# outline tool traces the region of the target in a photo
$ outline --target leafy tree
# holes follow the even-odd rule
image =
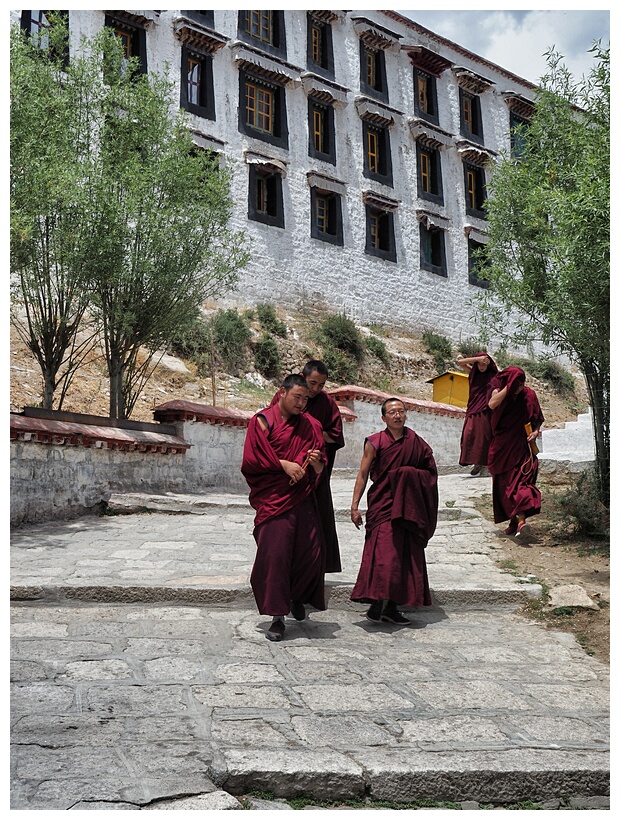
[[[59,409],[62,404],[75,372],[92,348],[95,333],[88,331],[80,337],[79,331],[89,327],[86,318],[89,299],[86,287],[90,262],[86,250],[91,225],[84,218],[90,195],[88,189],[94,161],[94,123],[81,114],[95,90],[95,81],[78,62],[66,68],[61,55],[66,53],[67,29],[58,18],[45,47],[35,38],[29,38],[16,26],[11,30],[10,113],[10,205],[11,322],[36,359],[43,377],[43,408],[52,409],[56,391],[60,387]]]
[[[90,40],[84,40],[64,67],[67,97],[62,108],[40,111],[53,129],[63,132],[75,122],[79,127],[72,136],[88,157],[83,174],[78,166],[73,175],[65,174],[67,200],[76,197],[78,206],[72,212],[77,224],[76,252],[88,275],[79,282],[88,292],[89,308],[102,333],[110,384],[110,416],[128,418],[157,361],[157,356],[193,317],[206,298],[219,295],[235,285],[238,270],[248,261],[242,235],[230,233],[228,224],[232,207],[229,168],[221,168],[215,155],[195,149],[183,112],[171,113],[172,84],[166,76],[139,74],[135,58],[127,61],[120,43],[111,30],[104,29]],[[56,219],[55,200],[50,196],[46,209],[34,210],[35,220]],[[45,161],[44,149],[26,158],[35,165]],[[48,56],[40,53],[32,57],[43,63]],[[16,227],[21,225],[21,213],[17,207]],[[30,92],[26,83],[20,89],[27,96]]]
[[[609,428],[610,414],[610,54],[597,43],[592,49],[597,61],[589,75],[576,83],[554,49],[547,53],[549,72],[541,78],[533,117],[527,126],[520,126],[520,141],[524,150],[516,157],[502,156],[489,181],[487,212],[490,239],[484,251],[485,273],[491,288],[480,297],[482,319],[487,328],[504,336],[515,315],[522,317],[511,337],[513,342],[524,344],[537,339],[574,361],[585,375],[594,421],[599,499],[609,505],[610,450]]]

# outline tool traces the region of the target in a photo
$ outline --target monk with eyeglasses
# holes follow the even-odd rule
[[[350,598],[354,601],[371,604],[365,616],[372,621],[406,625],[411,622],[398,610],[398,606],[417,607],[432,605],[424,550],[436,527],[438,506],[437,470],[431,447],[406,424],[406,408],[402,400],[392,396],[380,407],[385,429],[366,438],[360,468],[355,481],[351,507],[351,521],[359,529],[364,521],[358,507],[370,476],[372,483],[367,495],[366,534],[360,569]]]

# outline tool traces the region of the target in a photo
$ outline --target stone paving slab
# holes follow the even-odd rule
[[[11,808],[20,809],[121,808],[238,808],[227,799],[259,788],[283,797],[313,795],[322,800],[351,798],[504,801],[545,800],[565,794],[608,795],[609,761],[608,668],[586,655],[571,635],[550,632],[503,607],[464,610],[438,607],[415,610],[409,627],[370,623],[360,611],[338,609],[312,613],[306,622],[288,621],[284,641],[274,645],[263,638],[267,619],[245,608],[208,606],[99,604],[51,605],[42,601],[12,604]]]
[[[117,515],[46,522],[15,530],[12,534],[11,567],[11,595],[13,599],[82,600],[133,602],[163,601],[229,603],[254,607],[249,581],[256,546],[252,534],[254,513],[245,495],[215,491],[197,496],[169,494],[159,496],[134,494],[112,497],[110,507]],[[457,475],[440,476],[440,515],[437,530],[427,549],[430,587],[436,604],[522,603],[541,594],[540,585],[516,581],[510,573],[500,571],[490,557],[499,547],[497,530],[474,511],[472,497],[490,492],[490,479]],[[357,577],[365,535],[351,524],[348,514],[354,478],[334,477],[333,492],[343,571],[326,576],[329,605],[348,606],[350,591]]]

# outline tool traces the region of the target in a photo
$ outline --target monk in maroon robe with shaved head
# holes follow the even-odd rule
[[[317,421],[303,413],[308,399],[308,387],[302,375],[292,374],[284,380],[277,403],[259,412],[250,420],[245,442],[241,470],[250,488],[249,502],[256,511],[254,534],[257,550],[250,581],[259,612],[272,616],[273,621],[266,633],[268,640],[279,641],[284,635],[285,617],[290,611],[297,620],[304,620],[306,602],[319,610],[325,610],[324,585],[324,554],[321,527],[317,513],[314,491],[326,461],[321,427]]]
[[[530,445],[539,435],[544,418],[536,393],[525,385],[525,372],[519,368],[511,366],[498,373],[489,384],[488,404],[492,411],[491,419],[492,439],[489,449],[488,467],[493,479],[493,507],[495,523],[510,520],[504,534],[524,538],[529,532],[528,518],[539,513],[541,508],[541,494],[535,485],[538,471],[538,460]],[[531,432],[526,432],[525,424],[531,425]]]
[[[386,429],[366,438],[360,467],[354,487],[351,510],[351,520],[359,530],[363,522],[358,506],[370,475],[372,483],[367,495],[366,536],[361,564],[356,582],[351,594],[351,600],[372,604],[365,615],[369,620],[408,624],[409,620],[397,609],[397,605],[416,607],[432,605],[424,550],[436,527],[438,507],[437,471],[432,450],[428,444],[410,428],[406,427],[406,408],[399,398],[385,400],[381,412]]]
[[[301,374],[306,380],[309,392],[308,401],[304,412],[314,418],[321,424],[327,459],[327,463],[315,490],[318,510],[323,531],[325,554],[325,573],[339,572],[342,570],[339,545],[336,528],[330,481],[336,454],[345,444],[340,410],[335,401],[324,389],[328,374],[328,369],[322,361],[314,359],[307,362]],[[273,397],[271,406],[279,401],[280,390]]]

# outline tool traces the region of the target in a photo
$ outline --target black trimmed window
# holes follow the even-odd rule
[[[486,214],[484,208],[484,204],[486,200],[486,185],[485,174],[483,168],[469,163],[464,163],[464,176],[466,207],[466,213],[481,218],[486,218]]]
[[[443,196],[440,153],[438,149],[434,149],[422,144],[417,140],[416,145],[418,180],[418,196],[423,199],[429,200],[439,204],[443,204]]]
[[[41,10],[22,10],[20,20],[20,26],[27,34],[27,35],[35,40],[42,51],[47,51],[52,57],[49,46],[49,36],[48,32],[51,27],[50,15],[63,15],[68,24],[69,11],[65,10],[61,11]],[[62,57],[65,62],[69,62],[68,43],[66,50]]]
[[[110,14],[106,14],[105,19],[105,26],[111,28],[120,41],[124,52],[124,59],[128,60],[133,57],[138,58],[138,73],[142,74],[147,73],[146,32],[143,28],[133,25],[122,18],[117,18]]]
[[[387,83],[385,61],[385,54],[383,50],[379,48],[372,48],[363,41],[360,41],[360,90],[364,93],[385,102],[389,102]]]
[[[283,203],[282,178],[281,174],[261,165],[253,163],[249,165],[248,219],[277,227],[284,228],[285,224]]]
[[[286,59],[286,42],[284,20],[284,12],[280,10],[238,11],[238,36],[245,42],[259,47],[263,50],[275,56]]]
[[[193,10],[180,11],[182,15],[200,24],[212,29],[214,28],[214,11],[212,10],[203,11]]]
[[[526,152],[526,137],[525,130],[530,123],[527,119],[520,117],[510,112],[510,130],[511,156],[514,158],[520,158],[524,156]]]
[[[330,105],[324,104],[310,97],[308,101],[309,155],[335,165],[336,161],[336,151],[334,125],[334,108]]]
[[[240,74],[239,130],[247,135],[252,136],[283,148],[288,148],[288,135],[285,100],[285,88],[278,84],[252,75],[241,69]]]
[[[460,87],[460,103],[461,125],[461,134],[466,137],[471,138],[478,142],[483,142],[483,132],[480,99],[477,95],[469,93]]]
[[[488,279],[484,278],[485,258],[485,244],[476,241],[472,239],[468,238],[468,266],[469,284],[483,288],[488,288],[490,283]]]
[[[183,45],[181,60],[181,94],[180,101],[181,107],[192,113],[210,120],[215,120],[215,112],[212,61],[212,57],[209,55]]]
[[[343,246],[342,205],[342,198],[338,193],[322,190],[316,187],[311,187],[311,237],[340,246]]]
[[[396,262],[396,251],[394,225],[394,215],[392,211],[380,209],[370,204],[366,204],[366,241],[365,252],[370,255],[376,256],[386,260]]]
[[[314,16],[311,12],[307,12],[307,63],[308,69],[331,78],[335,76],[334,66],[332,28],[331,24]]]
[[[430,74],[414,67],[414,110],[417,115],[436,124],[439,122],[437,102],[436,78]]]
[[[445,232],[443,229],[420,222],[419,226],[420,244],[420,265],[421,269],[428,271],[437,275],[447,277],[447,272],[445,248]]]
[[[387,127],[363,120],[364,170],[364,176],[380,182],[388,186],[393,187],[392,169],[389,132]]]

